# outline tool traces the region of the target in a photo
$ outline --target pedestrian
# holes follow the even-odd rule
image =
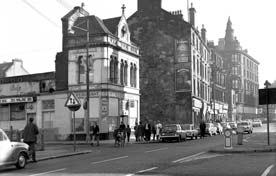
[[[37,125],[33,123],[34,118],[29,118],[29,124],[28,122],[24,129],[23,134],[23,142],[29,145],[30,149],[30,151],[32,158],[33,162],[36,162],[36,158],[35,145],[37,141],[37,136],[39,133]]]
[[[156,127],[155,122],[152,126],[152,127],[153,140],[155,141],[156,133]]]
[[[99,127],[96,122],[94,122],[92,128],[92,139],[91,146],[95,145],[94,144],[95,141],[96,143],[96,145],[99,146]]]
[[[138,124],[139,123],[135,122],[134,131],[136,142],[138,142]]]
[[[148,120],[146,120],[145,127],[144,126],[145,131],[145,135],[147,143],[149,140],[150,142],[151,134],[151,126]]]
[[[126,129],[127,139],[128,143],[130,141],[131,129],[129,125],[128,124]]]
[[[203,119],[200,123],[200,130],[201,138],[203,139],[205,135],[206,125]]]
[[[159,140],[160,134],[162,127],[162,125],[158,119],[158,121],[156,125],[156,136],[157,140]]]
[[[139,142],[143,142],[144,140],[144,127],[141,121],[140,120],[138,127],[138,138]]]

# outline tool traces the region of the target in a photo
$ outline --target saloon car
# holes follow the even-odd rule
[[[191,139],[197,139],[199,135],[199,131],[196,129],[195,129],[193,124],[181,124],[182,130],[184,130],[186,132],[186,136],[190,138]]]
[[[166,141],[175,140],[179,142],[182,140],[186,140],[186,136],[187,136],[186,132],[182,129],[180,124],[167,124],[163,126],[162,131],[160,137],[160,138],[162,142]]]
[[[29,158],[29,147],[27,144],[20,142],[14,142],[10,141],[10,140],[5,132],[0,128],[0,166],[13,165],[14,165],[19,169],[24,168],[26,165]]]

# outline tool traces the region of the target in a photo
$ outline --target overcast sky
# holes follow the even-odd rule
[[[62,41],[61,18],[75,6],[79,6],[84,1],[85,8],[89,13],[97,16],[102,19],[116,17],[121,15],[121,7],[124,3],[126,7],[126,16],[128,17],[136,11],[137,7],[137,0],[1,0],[1,7],[0,14],[1,18],[0,39],[0,63],[5,61],[8,62],[15,58],[22,59],[24,67],[31,73],[41,73],[55,70],[55,57],[56,53],[61,51]],[[275,43],[276,39],[276,25],[275,21],[276,13],[276,0],[189,0],[189,3],[193,2],[196,12],[196,25],[200,29],[203,23],[207,30],[207,39],[212,40],[217,44],[218,39],[224,37],[228,17],[230,16],[235,35],[240,42],[243,49],[248,49],[248,54],[260,62],[259,69],[259,83],[261,88],[266,80],[273,82],[276,78],[276,58],[275,53],[276,47]],[[185,20],[187,20],[187,0],[162,0],[162,8],[168,11],[182,10]]]

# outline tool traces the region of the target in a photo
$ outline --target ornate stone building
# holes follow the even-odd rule
[[[243,50],[239,42],[235,36],[234,38],[234,31],[232,27],[232,23],[229,16],[227,24],[225,36],[224,38],[219,40],[218,49],[219,53],[224,57],[224,65],[226,70],[227,76],[226,78],[227,82],[226,86],[228,92],[226,98],[229,105],[228,113],[231,120],[238,120],[242,119],[253,118],[257,116],[258,91],[259,85],[259,73],[258,68],[259,62],[255,59],[249,55],[247,50]]]
[[[138,9],[133,15],[128,18],[128,22],[132,35],[132,40],[141,47],[140,70],[141,106],[141,119],[159,120],[163,121],[198,124],[200,119],[210,117],[210,77],[211,71],[209,63],[210,57],[209,51],[206,40],[206,29],[203,27],[200,33],[195,26],[195,10],[192,6],[189,10],[190,14],[189,22],[184,21],[181,11],[169,12],[161,8],[161,0],[138,0]]]

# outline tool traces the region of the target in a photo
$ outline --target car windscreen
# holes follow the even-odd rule
[[[164,126],[163,130],[168,131],[176,131],[177,129],[178,128],[174,125],[168,125]]]
[[[237,124],[239,125],[237,126],[241,126],[248,125],[248,122],[242,122]]]

